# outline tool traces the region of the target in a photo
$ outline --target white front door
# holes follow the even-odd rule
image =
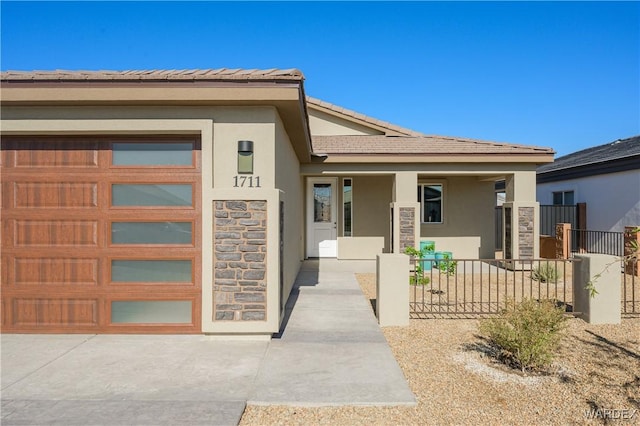
[[[337,199],[336,194],[337,182],[337,178],[308,178],[307,189],[307,257],[337,257]]]

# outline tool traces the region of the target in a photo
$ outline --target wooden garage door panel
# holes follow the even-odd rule
[[[73,259],[51,258],[16,258],[14,261],[14,281],[16,286],[31,285],[90,285],[94,286],[98,284],[98,259]]]
[[[96,247],[98,243],[98,221],[92,221],[31,220],[15,220],[14,231],[14,247],[38,247],[61,246],[86,247]]]
[[[63,167],[98,168],[98,142],[74,141],[45,140],[43,141],[30,141],[22,143],[8,143],[9,147],[3,149],[16,149],[13,166],[17,168],[27,167],[31,168],[36,167]]]
[[[98,183],[60,182],[53,183],[49,182],[21,182],[14,185],[13,206],[16,208],[93,208],[98,206]]]
[[[94,326],[98,325],[98,300],[66,299],[23,299],[17,298],[13,300],[13,310],[12,325],[17,326],[52,327]]]
[[[0,296],[2,307],[2,332],[45,332],[192,333],[200,331],[201,297],[201,250],[200,149],[198,138],[173,136],[147,138],[122,136],[23,137],[3,136],[1,140],[2,230],[2,285]],[[121,141],[136,143],[149,149],[166,144],[186,143],[193,148],[189,165],[150,164],[119,166],[113,163],[111,147]],[[171,301],[181,305],[189,301],[192,316],[189,322],[176,323],[169,312],[154,324],[113,322],[110,305],[114,301]],[[110,242],[111,223],[188,223],[193,235],[188,245],[173,241],[133,243],[126,240],[117,245]],[[187,279],[167,279],[180,271],[173,269],[159,280],[157,269],[126,282],[111,282],[111,260],[143,260],[165,262],[178,259],[190,262],[191,268]],[[119,189],[142,191],[145,199],[129,192],[123,200],[114,196],[113,186]]]

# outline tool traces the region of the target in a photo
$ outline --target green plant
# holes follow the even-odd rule
[[[431,241],[424,243],[424,247],[423,245],[422,250],[424,253],[434,253],[435,251],[435,243]]]
[[[561,276],[555,265],[548,262],[540,263],[540,264],[532,269],[531,276],[532,280],[538,281],[542,283],[549,283],[556,282]]]
[[[425,257],[427,249],[422,250],[418,250],[415,248],[410,246],[405,248],[405,253],[413,258],[415,262],[415,268],[414,275],[409,276],[409,285],[421,285],[425,286],[430,283],[430,279],[424,275],[424,271],[423,262],[419,260]]]
[[[415,247],[410,246],[405,248],[405,254],[406,254],[412,257],[423,258],[421,257],[425,254],[423,252],[415,248]]]
[[[547,300],[540,301],[529,299],[517,304],[513,301],[509,301],[506,308],[499,317],[482,320],[480,324],[480,332],[486,336],[499,349],[498,358],[506,364],[523,370],[540,369],[548,366],[552,361],[563,334],[567,319],[562,308],[557,307],[553,301]]]
[[[438,261],[438,267],[441,272],[447,275],[451,276],[455,274],[457,269],[457,261],[449,260],[452,257],[448,253],[444,253],[443,256],[444,260]]]
[[[420,285],[424,286],[429,285],[430,281],[429,277],[425,276],[424,277],[424,272],[423,272],[421,267],[416,267],[416,269],[415,274],[409,277],[409,281],[410,285]]]

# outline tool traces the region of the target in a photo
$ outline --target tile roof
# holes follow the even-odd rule
[[[318,153],[335,154],[402,154],[406,155],[439,154],[553,154],[553,149],[502,143],[498,143],[462,138],[430,136],[380,120],[365,115],[312,97],[306,97],[307,104],[343,115],[378,127],[386,131],[386,135],[360,136],[314,136],[312,140],[314,151]],[[232,81],[304,81],[304,75],[298,69],[236,69],[220,68],[214,69],[172,70],[80,71],[59,70],[45,71],[8,71],[0,72],[0,80],[7,82],[44,81]]]
[[[265,80],[269,81],[278,80],[305,80],[302,72],[296,69],[267,69],[263,70],[253,69],[236,69],[221,68],[215,69],[165,70],[137,70],[115,71],[108,70],[96,71],[74,71],[64,70],[42,71],[4,71],[0,73],[0,80],[16,82],[23,81],[76,81],[80,80],[93,81],[202,81],[208,80],[212,81]]]
[[[380,127],[384,128],[401,135],[414,136],[423,136],[422,133],[395,125],[391,123],[370,117],[352,110],[344,108],[334,104],[315,98],[307,96],[306,100],[308,105],[321,107],[346,116]]]
[[[579,151],[557,158],[554,162],[538,167],[537,173],[540,174],[586,166],[626,159],[635,156],[640,156],[640,135],[624,139],[619,139],[613,142]],[[640,169],[640,162],[637,167]]]
[[[318,154],[341,155],[395,154],[402,155],[471,155],[475,154],[488,155],[496,154],[500,155],[517,154],[554,154],[552,148],[530,146],[491,142],[462,138],[438,136],[397,136],[374,135],[370,136],[351,135],[347,136],[312,136],[313,151]]]

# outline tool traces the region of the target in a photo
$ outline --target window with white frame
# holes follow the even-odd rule
[[[427,183],[418,185],[418,201],[421,207],[421,223],[443,223],[443,185],[439,183]]]
[[[574,191],[559,191],[557,192],[553,192],[553,205],[575,205],[574,195]]]
[[[343,181],[343,236],[348,237],[352,237],[352,192],[353,186],[351,178],[344,178]]]

